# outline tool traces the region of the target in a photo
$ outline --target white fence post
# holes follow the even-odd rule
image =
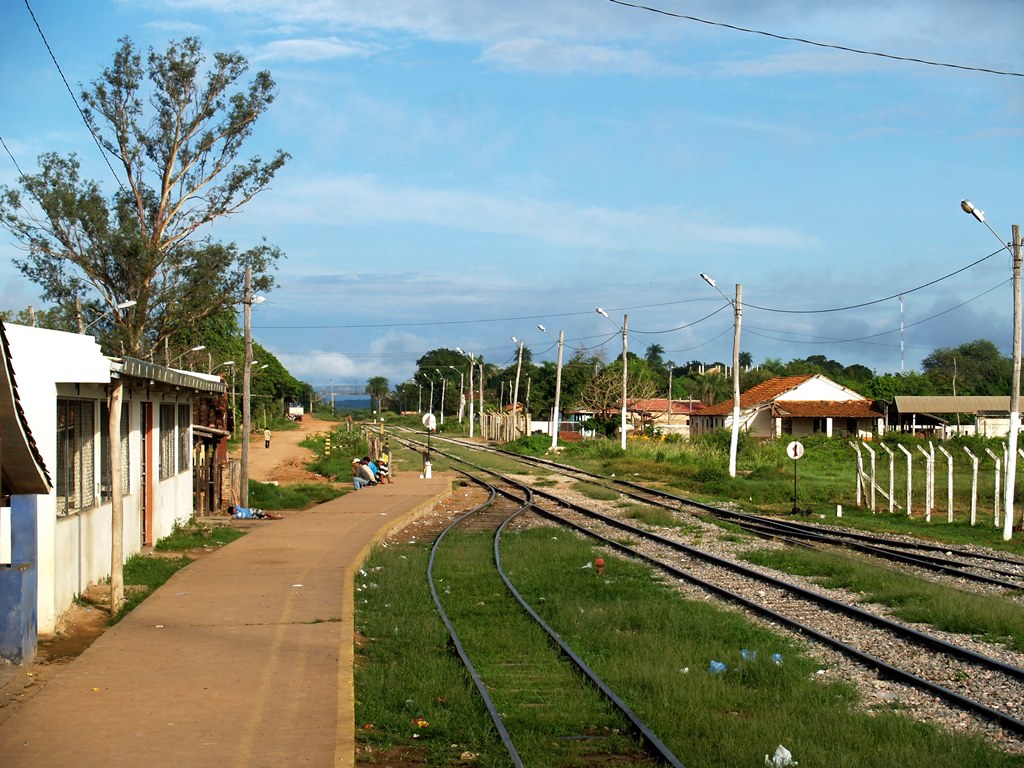
[[[926,458],[925,471],[925,521],[930,523],[932,504],[932,478],[930,454],[918,444],[917,449]]]
[[[912,473],[913,459],[912,454],[903,444],[898,444],[898,448],[905,454],[907,462],[906,502],[907,511],[907,515],[911,517],[912,509]]]
[[[970,510],[970,526],[976,525],[977,509],[978,480],[979,466],[979,460],[965,445],[964,449],[973,462],[972,475],[971,503]]]
[[[895,489],[894,480],[894,463],[895,465],[894,453],[888,446],[881,442],[880,445],[887,453],[889,457],[889,483],[888,490],[889,514],[894,513],[894,493]]]
[[[953,456],[940,444],[939,449],[947,458],[947,523],[953,523],[953,489],[954,485],[953,470]]]
[[[1001,518],[1000,513],[1001,474],[1001,458],[988,448],[986,447],[986,453],[995,461],[994,486],[994,523],[995,527],[999,527]]]
[[[870,509],[874,515],[876,512],[876,455],[874,450],[865,442],[863,446],[870,456]]]
[[[859,509],[863,506],[862,481],[864,472],[863,461],[863,457],[860,444],[849,440],[849,445],[854,448],[857,454],[856,481],[856,504]]]

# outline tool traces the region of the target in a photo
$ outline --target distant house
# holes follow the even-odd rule
[[[766,438],[820,434],[831,436],[839,434],[866,437],[884,433],[886,415],[882,406],[820,374],[773,378],[753,387],[740,395],[740,428],[755,437]],[[732,427],[733,403],[731,399],[702,410],[691,417],[691,434],[697,435],[718,429]]]
[[[663,434],[690,435],[691,417],[705,408],[704,404],[698,400],[681,400],[664,398],[627,400],[627,420],[634,430],[654,429]]]
[[[9,419],[1,421],[5,463],[10,443],[23,442],[29,429],[41,463],[53,480],[50,489],[33,489],[32,522],[21,519],[13,528],[11,552],[21,551],[28,560],[20,564],[34,585],[34,605],[21,604],[11,609],[33,623],[33,632],[52,633],[61,613],[87,588],[110,575],[112,534],[111,513],[112,479],[120,474],[124,505],[123,550],[126,558],[170,533],[175,523],[193,515],[193,406],[199,397],[220,396],[226,388],[220,377],[172,369],[134,358],[105,358],[93,337],[16,325],[3,325],[11,392],[15,391],[26,428],[20,437]],[[108,401],[112,381],[119,379],[124,387],[120,431],[121,462],[118,473],[111,472]],[[26,530],[34,531],[35,551],[25,551],[18,543]],[[17,486],[7,486],[7,467],[4,463],[5,495],[18,493]]]

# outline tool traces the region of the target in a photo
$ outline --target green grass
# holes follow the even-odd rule
[[[228,527],[212,525],[198,520],[194,517],[187,522],[180,524],[176,523],[171,533],[166,537],[158,541],[155,547],[157,551],[177,551],[210,547],[218,547],[229,543],[244,535],[245,532]]]
[[[945,631],[976,635],[989,641],[1000,642],[1017,651],[1024,651],[1024,614],[1019,603],[1002,596],[970,592],[934,582],[900,571],[878,566],[858,556],[799,549],[761,550],[744,554],[744,559],[754,563],[810,578],[826,587],[844,589],[862,595],[864,601],[889,606],[897,617],[908,622],[928,624]]]
[[[191,558],[184,556],[173,558],[150,556],[135,554],[124,565],[125,602],[117,613],[112,616],[109,622],[112,626],[118,622],[179,570],[192,562]],[[144,587],[140,589],[133,589],[129,587]]]
[[[953,544],[977,544],[1024,555],[1024,537],[1018,532],[1011,542],[1004,542],[992,519],[994,493],[993,464],[983,451],[986,444],[1000,455],[1003,447],[996,439],[949,440],[944,446],[954,455],[954,523],[946,523],[946,481],[944,456],[937,452],[936,493],[938,504],[929,523],[924,521],[924,462],[916,446],[929,447],[928,441],[890,433],[883,440],[898,452],[894,467],[896,502],[905,504],[906,461],[895,446],[903,443],[914,455],[912,516],[901,506],[890,516],[887,501],[877,495],[878,514],[856,506],[856,453],[843,437],[800,436],[806,451],[797,468],[797,505],[803,510],[811,509],[813,520],[823,516],[834,524],[871,530],[909,533]],[[728,431],[722,431],[690,440],[630,440],[624,453],[615,441],[600,439],[563,444],[559,461],[589,471],[660,486],[677,495],[713,504],[732,502],[742,511],[772,514],[789,514],[793,506],[793,462],[784,453],[791,436],[776,440],[753,440],[741,434],[737,478],[728,477]],[[970,465],[962,448],[966,445],[976,455],[984,457],[980,467],[976,526],[969,525],[970,491]],[[888,489],[888,458],[876,441],[872,445],[878,456],[876,482]],[[835,519],[836,505],[842,505],[844,518]]]
[[[899,714],[895,706],[876,705],[868,715],[857,706],[858,694],[853,687],[816,674],[820,665],[804,652],[800,644],[709,603],[683,599],[648,569],[605,553],[567,531],[544,526],[505,535],[502,558],[517,588],[576,651],[637,711],[688,768],[738,768],[761,764],[782,743],[802,765],[838,768],[964,768],[1024,767],[1024,758],[1005,754],[978,738],[952,735]],[[367,584],[357,595],[357,625],[362,635],[357,665],[357,716],[362,744],[412,751],[431,765],[456,765],[462,751],[478,752],[477,765],[507,765],[475,695],[448,644],[443,626],[432,610],[425,583],[426,544],[376,550],[368,564]],[[500,584],[488,571],[487,536],[467,536],[445,555],[441,595],[478,659],[502,711],[508,710],[517,734],[529,729],[555,728],[527,745],[548,746],[532,765],[573,765],[562,752],[569,725],[559,726],[548,710],[564,707],[544,683],[572,684],[571,678],[528,674],[524,661],[547,650],[532,643],[530,630],[509,630],[515,617]],[[707,672],[711,659],[726,663],[729,671],[716,676]],[[568,705],[572,712],[596,712],[582,698]],[[607,562],[603,579],[589,565],[599,555]],[[757,652],[756,659],[743,659],[742,649]],[[421,730],[413,722],[419,717],[430,724]],[[782,654],[782,665],[772,663],[772,653]]]
[[[351,486],[317,483],[301,483],[286,485],[279,485],[249,481],[249,506],[267,511],[282,510],[301,510],[333,499],[353,490]]]
[[[588,482],[576,482],[573,486],[573,490],[588,498],[596,500],[611,501],[620,499],[620,493],[613,488]]]

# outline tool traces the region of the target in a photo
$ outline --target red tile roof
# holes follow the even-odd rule
[[[771,402],[783,393],[793,390],[801,384],[811,379],[814,375],[798,375],[800,376],[779,377],[771,379],[754,386],[745,392],[741,393],[740,404],[741,409],[748,409]],[[709,407],[701,411],[700,415],[707,415],[722,416],[731,414],[733,407],[733,398]]]
[[[884,418],[884,413],[874,407],[872,401],[866,400],[858,401],[783,401],[774,403],[772,407],[776,414],[781,417],[820,418]]]

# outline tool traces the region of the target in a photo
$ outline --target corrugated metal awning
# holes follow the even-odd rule
[[[1010,397],[1006,396],[895,396],[894,400],[897,410],[901,413],[976,413],[982,411],[1008,414]]]
[[[195,372],[188,372],[159,365],[146,361],[129,357],[125,357],[119,360],[111,360],[111,372],[126,377],[143,379],[202,392],[222,393],[226,391],[226,384],[219,377]]]

